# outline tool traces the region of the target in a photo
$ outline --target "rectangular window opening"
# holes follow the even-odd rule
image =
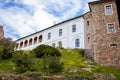
[[[113,33],[111,32],[115,32],[114,24],[108,24],[108,32]]]
[[[108,15],[112,14],[113,9],[112,11],[112,5],[106,5],[105,8],[105,14]]]
[[[76,25],[72,25],[72,31],[73,33],[76,32]]]
[[[80,47],[80,42],[79,38],[77,39],[75,39],[75,47]]]
[[[113,48],[117,48],[117,44],[111,44],[110,47]]]

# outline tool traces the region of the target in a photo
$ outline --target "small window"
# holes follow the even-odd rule
[[[52,43],[52,46],[55,47],[55,43]]]
[[[110,47],[113,48],[117,48],[117,44],[111,44]]]
[[[113,33],[111,32],[115,32],[114,24],[108,24],[108,32]]]
[[[59,29],[59,36],[62,36],[62,29]]]
[[[75,39],[75,47],[80,47],[80,42],[79,38],[77,39]]]
[[[112,5],[109,5],[105,6],[105,14],[108,15],[112,14]]]
[[[87,21],[87,25],[89,26],[89,21]]]
[[[72,31],[73,33],[76,32],[76,25],[72,25]]]
[[[88,37],[88,42],[90,42],[90,37]]]
[[[48,33],[48,39],[52,38],[51,37],[51,33]]]
[[[59,48],[62,48],[62,42],[60,40],[58,43]]]

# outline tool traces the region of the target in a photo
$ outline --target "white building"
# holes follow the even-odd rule
[[[42,30],[35,33],[19,39],[16,41],[18,44],[17,50],[30,50],[38,46],[39,45],[43,44],[48,45],[55,47],[73,48],[85,48],[84,31],[84,20],[83,16],[78,16],[80,17],[76,17],[62,22],[54,25],[48,28]]]

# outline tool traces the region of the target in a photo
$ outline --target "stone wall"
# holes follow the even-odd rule
[[[111,66],[115,67],[120,68],[120,51],[119,53],[120,49],[120,28],[118,20],[117,10],[116,7],[115,0],[100,0],[102,1],[98,1],[90,3],[89,3],[91,10],[91,12],[90,12],[92,16],[92,25],[91,29],[94,30],[89,34],[92,34],[92,43],[90,44],[93,44],[94,56],[94,60],[102,65],[107,66]],[[111,4],[113,9],[113,14],[109,15],[105,15],[105,5],[109,5],[107,4]],[[111,33],[108,32],[107,24],[109,23],[113,23],[115,28],[115,32]],[[117,44],[117,48],[111,48],[110,45],[113,44]]]
[[[3,28],[4,27],[0,26],[0,39],[3,39],[4,37],[4,33]]]

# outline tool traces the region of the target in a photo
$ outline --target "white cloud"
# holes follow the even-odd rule
[[[3,14],[1,15],[0,16],[0,24],[3,25],[4,25],[7,38],[8,37],[13,37],[11,38],[16,39],[19,37],[15,35],[19,35],[21,37],[25,36],[32,33],[40,30],[50,26],[54,24],[52,23],[55,21],[59,22],[70,18],[74,17],[80,13],[82,14],[83,13],[79,11],[83,11],[85,12],[89,10],[88,4],[86,4],[90,1],[94,1],[92,0],[47,0],[49,1],[43,0],[15,0],[12,2],[13,0],[5,0],[4,4],[1,4],[0,2],[0,14]],[[13,6],[12,4],[10,7],[3,8],[5,7],[2,6],[10,2],[17,4]],[[10,33],[11,29],[13,29],[12,34],[11,31]],[[21,5],[21,7],[16,6],[18,5]]]

